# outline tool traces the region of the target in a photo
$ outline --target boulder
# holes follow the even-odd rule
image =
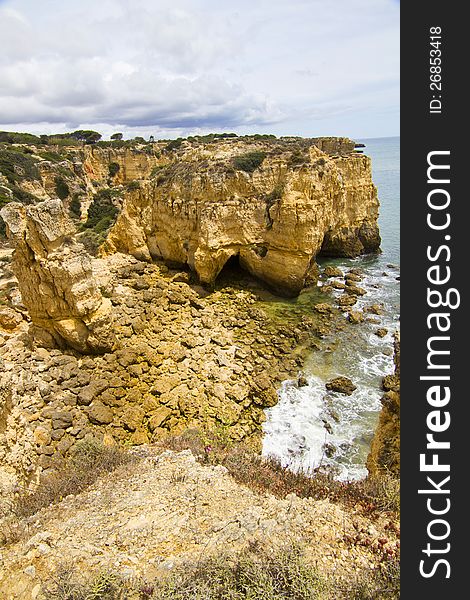
[[[327,382],[325,386],[327,390],[337,392],[348,395],[351,395],[357,388],[349,378],[342,376],[333,379]]]
[[[364,317],[362,313],[358,311],[349,311],[348,316],[348,321],[351,323],[356,324],[361,323],[364,321]]]
[[[323,271],[323,275],[328,278],[333,277],[343,277],[343,273],[341,269],[338,267],[327,265]]]
[[[0,306],[0,328],[7,330],[13,330],[17,327],[23,322],[23,318],[21,314],[17,311],[9,307],[5,306]]]
[[[154,411],[150,418],[149,423],[149,428],[153,433],[157,429],[161,427],[170,416],[173,411],[165,406],[162,406],[155,411]]]
[[[342,308],[346,308],[355,305],[357,302],[357,296],[354,295],[344,294],[338,299],[338,305]]]
[[[99,401],[94,401],[88,410],[88,417],[91,422],[98,425],[109,424],[113,421],[113,411],[108,407]]]

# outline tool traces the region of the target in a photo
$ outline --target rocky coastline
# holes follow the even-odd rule
[[[344,330],[373,320],[382,308],[375,303],[358,310],[355,304],[366,294],[360,269],[319,268],[315,259],[322,256],[352,256],[379,251],[378,202],[368,157],[354,151],[355,143],[344,138],[291,139],[277,140],[223,140],[213,144],[182,143],[174,147],[160,141],[143,148],[69,148],[55,160],[46,160],[37,148],[28,148],[36,169],[19,173],[15,185],[36,199],[31,204],[19,202],[7,177],[0,176],[7,200],[0,211],[8,238],[3,240],[0,255],[0,490],[10,499],[21,489],[33,490],[62,467],[84,443],[97,443],[106,448],[130,448],[143,454],[139,475],[157,486],[155,494],[147,484],[142,488],[147,500],[165,496],[163,503],[173,501],[161,486],[165,476],[178,470],[186,489],[204,479],[217,490],[203,502],[221,501],[220,494],[237,494],[247,512],[246,531],[233,547],[272,532],[283,540],[291,507],[299,523],[313,531],[316,517],[330,521],[326,573],[338,566],[344,579],[362,568],[376,569],[390,548],[390,556],[398,551],[395,528],[380,519],[368,531],[368,517],[326,502],[322,506],[314,499],[263,500],[232,481],[223,467],[197,467],[190,453],[160,455],[159,444],[190,430],[215,432],[227,442],[260,453],[266,409],[277,404],[280,384],[288,378],[305,386],[302,370],[307,355],[325,350],[325,344]],[[8,558],[12,572],[21,572],[16,597],[41,597],[35,570],[44,575],[61,552],[60,525],[52,508],[46,520],[53,534],[32,544],[33,554],[18,545],[14,559]],[[368,464],[371,475],[381,473],[385,445],[389,445],[390,415],[382,414]],[[210,538],[194,543],[181,533],[173,548],[159,547],[161,556],[194,557]],[[280,297],[295,297],[310,288],[317,289],[322,301],[285,309]],[[386,379],[384,409],[394,411],[399,363],[394,378]],[[347,377],[333,379],[329,389],[349,395],[356,387]],[[88,568],[111,560],[108,552],[100,563],[86,550],[77,550],[77,558]],[[67,198],[56,197],[58,176],[68,186]],[[371,548],[355,550],[355,535],[369,540]],[[141,576],[143,557],[139,554],[132,576]],[[131,492],[124,479],[115,484],[128,497]],[[13,584],[9,578],[0,579],[0,591]],[[97,500],[93,520],[98,524],[101,505]],[[155,481],[151,471],[158,462],[162,470]],[[116,556],[126,568],[133,570],[127,557]],[[77,510],[70,496],[63,509]],[[34,575],[22,576],[33,562]],[[156,526],[144,523],[145,536]],[[394,448],[399,435],[394,419]],[[263,518],[263,527],[249,506]],[[320,561],[311,543],[310,554]]]

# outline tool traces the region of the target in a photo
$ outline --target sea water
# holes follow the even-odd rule
[[[332,259],[319,261],[321,265],[336,265],[346,272],[349,268],[358,267],[363,271],[364,279],[358,284],[368,291],[353,308],[357,310],[374,303],[383,303],[383,314],[370,316],[377,319],[378,323],[351,324],[321,351],[314,352],[307,360],[304,369],[308,385],[299,388],[296,381],[284,381],[280,390],[278,404],[266,410],[267,419],[264,425],[263,454],[277,456],[285,466],[298,470],[312,471],[323,466],[333,468],[338,478],[344,480],[359,479],[367,474],[365,464],[381,406],[380,400],[383,394],[381,384],[383,376],[393,372],[393,332],[399,328],[399,141],[399,137],[359,140],[366,145],[363,152],[372,158],[373,183],[377,186],[380,203],[379,225],[382,241],[382,254],[365,256],[354,259]],[[326,391],[325,382],[339,375],[349,377],[358,388],[350,396]],[[310,294],[319,294],[316,290],[304,292],[299,300],[305,302]],[[375,334],[378,328],[387,328],[388,334],[381,338]]]

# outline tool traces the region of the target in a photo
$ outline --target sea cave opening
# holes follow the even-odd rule
[[[246,271],[241,265],[239,253],[229,257],[216,279],[216,288],[219,289],[229,286],[237,285],[238,286],[245,286],[248,280],[255,281],[255,278]]]
[[[243,267],[238,254],[229,257],[216,279],[215,286],[215,290],[222,290],[228,287],[243,290],[249,290],[256,294],[261,299],[268,301],[277,299],[277,294],[265,282],[253,275]]]

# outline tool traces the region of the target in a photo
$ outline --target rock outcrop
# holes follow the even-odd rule
[[[394,352],[395,371],[393,375],[389,375],[384,378],[383,387],[386,392],[381,401],[383,406],[379,418],[379,422],[371,444],[371,450],[367,460],[367,467],[371,475],[388,474],[398,477],[400,473],[400,334],[395,333]]]
[[[93,276],[91,259],[81,244],[76,243],[72,236],[76,228],[68,217],[60,200],[49,200],[33,206],[27,206],[14,202],[8,204],[1,210],[1,215],[7,225],[7,232],[15,246],[12,268],[17,277],[23,301],[31,318],[35,335],[45,346],[69,347],[84,353],[99,353],[111,349],[113,344],[111,302],[103,297]]]
[[[127,193],[122,211],[105,244],[105,253],[120,251],[144,260],[159,257],[180,264],[188,264],[203,283],[211,287],[230,257],[238,257],[242,267],[282,294],[296,296],[304,286],[316,280],[317,270],[315,259],[318,254],[333,256],[353,256],[378,250],[380,243],[377,222],[379,206],[375,187],[372,182],[370,158],[356,153],[330,155],[323,152],[311,141],[305,140],[301,146],[283,141],[251,143],[231,140],[203,146],[185,145],[177,160],[163,165],[153,177],[140,182],[140,187]],[[253,168],[240,166],[240,160],[258,158],[258,164]]]

